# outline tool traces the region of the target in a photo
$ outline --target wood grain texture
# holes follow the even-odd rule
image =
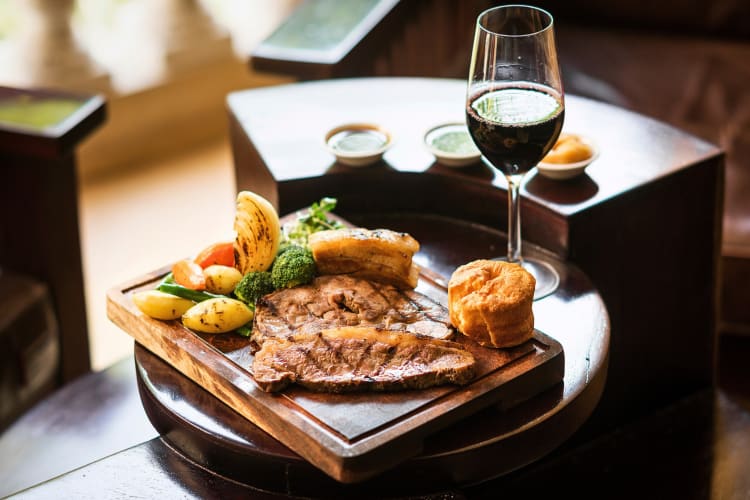
[[[256,385],[250,370],[252,359],[247,340],[232,334],[214,336],[197,334],[185,328],[177,321],[163,322],[146,317],[133,305],[130,295],[133,291],[151,288],[167,272],[166,268],[111,290],[108,295],[108,314],[111,320],[135,338],[140,343],[226,404],[337,480],[343,482],[356,482],[377,474],[418,453],[426,436],[462,418],[493,404],[510,404],[529,398],[563,380],[564,356],[560,343],[536,330],[533,340],[510,350],[487,349],[460,335],[457,339],[473,353],[478,362],[478,374],[474,381],[463,387],[449,385],[414,391],[380,393],[320,394],[293,387],[279,394],[265,393]],[[445,294],[429,282],[423,281],[417,289],[435,298]]]

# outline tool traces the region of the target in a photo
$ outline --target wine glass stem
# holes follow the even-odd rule
[[[522,257],[521,248],[522,244],[521,233],[520,202],[520,188],[523,174],[517,174],[515,175],[506,175],[506,179],[508,184],[508,235],[507,260],[510,262],[520,263]]]

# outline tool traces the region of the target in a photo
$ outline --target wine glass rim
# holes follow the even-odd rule
[[[484,10],[477,17],[477,26],[483,31],[489,34],[500,37],[515,38],[527,37],[537,35],[553,28],[554,23],[554,19],[550,12],[542,8],[525,4],[510,4],[508,5],[495,6]],[[549,21],[542,29],[532,32],[517,35],[500,33],[490,30],[482,24],[481,20],[484,16],[492,11],[497,11],[512,8],[520,8],[518,7],[539,12],[547,16]]]

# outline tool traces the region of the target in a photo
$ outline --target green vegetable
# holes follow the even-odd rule
[[[225,299],[232,299],[225,295],[215,294],[203,291],[198,291],[186,288],[176,283],[171,272],[164,276],[164,277],[156,288],[158,291],[195,302],[202,302],[207,300],[220,298]],[[245,337],[249,337],[252,332],[252,321],[233,330],[238,334]],[[254,303],[248,304],[251,311],[254,311]],[[268,275],[268,282],[270,285],[270,273],[264,273]]]
[[[244,337],[249,337],[252,333],[252,322],[251,322],[240,327],[235,330],[235,333]]]
[[[262,296],[270,293],[275,290],[271,276],[271,272],[265,271],[261,272],[249,272],[245,274],[239,283],[235,287],[234,292],[235,296],[247,304],[254,304]]]
[[[157,290],[196,302],[202,302],[202,301],[214,298],[228,298],[225,296],[202,291],[192,290],[175,283],[163,281],[158,285]]]
[[[298,217],[296,221],[285,225],[282,231],[282,239],[278,253],[283,254],[289,246],[298,246],[307,248],[309,235],[319,231],[331,229],[339,229],[345,227],[342,223],[333,219],[328,219],[328,213],[332,211],[336,206],[337,202],[336,198],[324,197],[318,202],[314,202],[306,213]]]
[[[172,272],[170,272],[165,275],[160,283],[157,287],[161,285],[161,284],[170,283],[174,284],[175,282],[174,277]]]
[[[234,296],[252,309],[259,298],[280,288],[289,288],[311,282],[316,274],[316,265],[308,245],[309,235],[322,230],[345,228],[342,223],[329,217],[329,213],[336,207],[337,202],[335,198],[324,197],[318,202],[314,202],[307,211],[283,228],[281,243],[270,272],[251,272],[244,275],[233,291]],[[157,286],[157,290],[196,302],[219,298],[232,298],[222,295],[189,289],[176,283],[172,273],[168,273]],[[249,336],[252,330],[252,323],[248,323],[234,330],[238,335]]]
[[[275,259],[271,272],[271,276],[273,285],[275,289],[289,288],[311,282],[316,273],[316,265],[311,250],[300,246],[291,246]]]

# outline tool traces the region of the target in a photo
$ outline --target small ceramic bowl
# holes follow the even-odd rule
[[[599,154],[599,150],[595,143],[588,138],[575,134],[565,134],[568,138],[572,137],[576,141],[585,145],[591,150],[591,155],[579,161],[569,162],[551,162],[542,160],[537,167],[540,174],[551,179],[560,180],[564,180],[573,178],[583,174],[585,170],[592,162],[596,160]],[[558,141],[562,140],[563,136]]]
[[[332,128],[325,136],[325,144],[330,153],[336,156],[338,162],[350,166],[360,167],[369,165],[379,161],[392,144],[393,138],[390,132],[378,125],[367,123],[351,123]]]
[[[424,142],[425,146],[436,158],[438,162],[446,166],[453,167],[464,167],[478,162],[481,158],[481,154],[474,143],[465,124],[456,122],[457,123],[448,123],[439,125],[428,130],[424,136]]]

